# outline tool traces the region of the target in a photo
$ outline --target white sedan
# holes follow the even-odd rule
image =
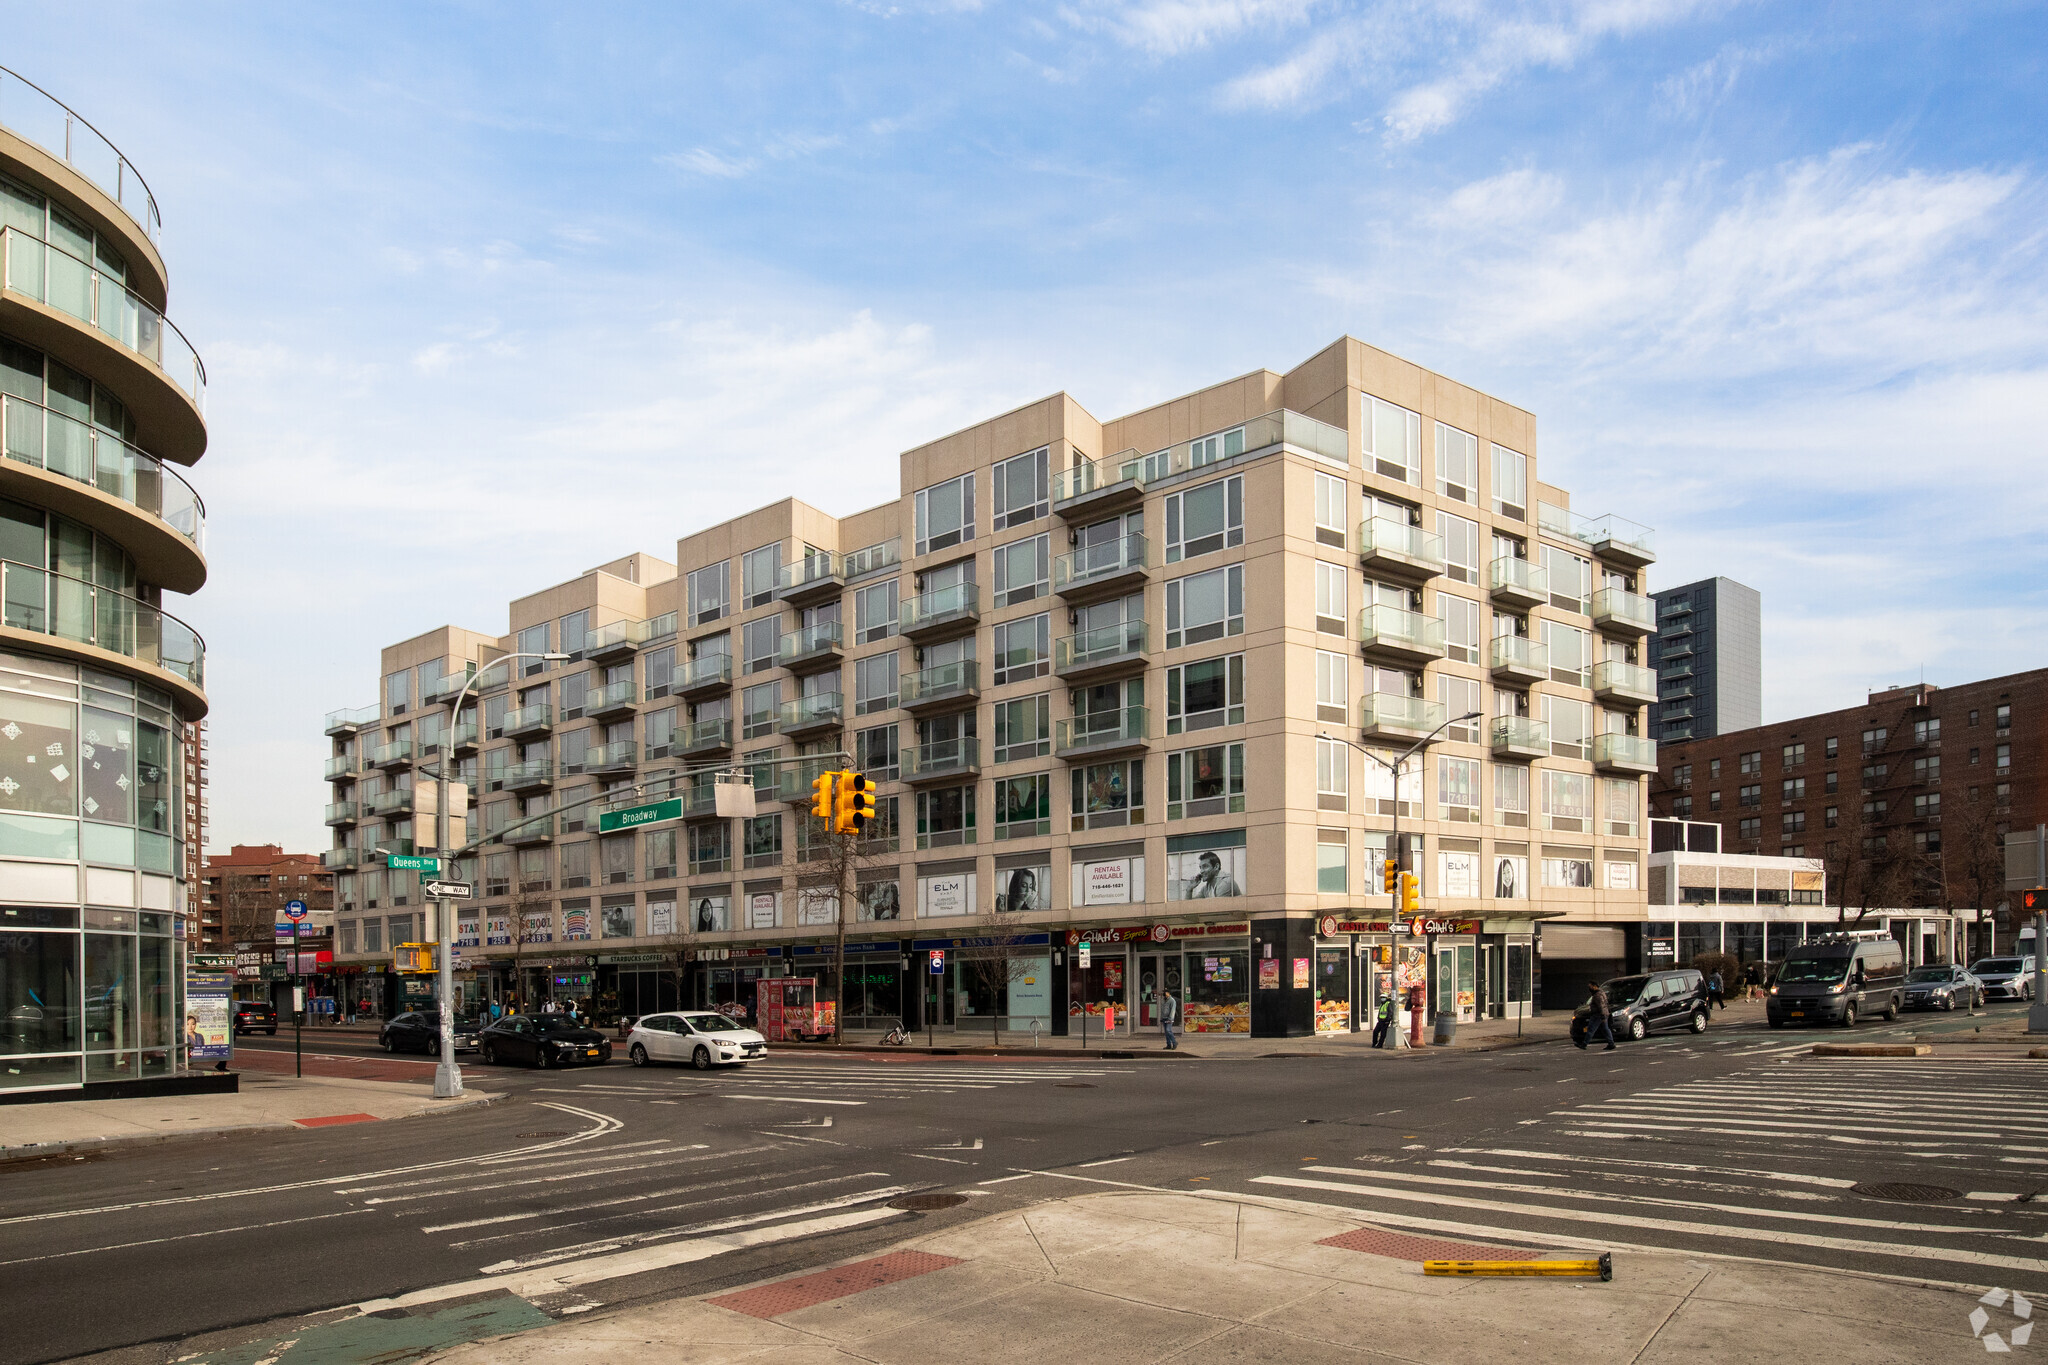
[[[735,1023],[721,1014],[706,1011],[653,1014],[637,1019],[627,1039],[627,1053],[634,1066],[646,1066],[656,1062],[688,1062],[703,1071],[718,1065],[740,1065],[766,1056],[766,1040],[760,1033]]]

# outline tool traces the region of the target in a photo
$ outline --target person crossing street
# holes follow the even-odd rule
[[[1600,984],[1596,982],[1589,987],[1588,1010],[1588,1024],[1585,1040],[1577,1044],[1583,1051],[1596,1035],[1604,1037],[1606,1046],[1603,1050],[1615,1050],[1616,1046],[1613,1033],[1608,997]]]

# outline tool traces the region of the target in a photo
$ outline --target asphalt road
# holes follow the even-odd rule
[[[1387,1226],[1515,1247],[1656,1247],[2048,1292],[2048,1214],[2031,1200],[2048,1182],[2041,1063],[1980,1060],[1814,1061],[1805,1050],[1843,1034],[1772,1032],[1755,1023],[1585,1053],[1556,1042],[1491,1053],[1424,1052],[1240,1061],[780,1056],[739,1071],[469,1069],[472,1084],[508,1095],[499,1105],[441,1118],[186,1143],[0,1168],[0,1275],[13,1311],[0,1362],[39,1362],[106,1352],[113,1361],[228,1360],[230,1345],[280,1335],[306,1314],[406,1295],[435,1301],[513,1278],[538,1311],[558,1315],[660,1294],[701,1293],[862,1253],[927,1227],[1092,1188],[1211,1190],[1354,1209]],[[1980,1022],[1960,1015],[1859,1028],[1858,1039]],[[958,1206],[928,1212],[891,1208],[904,1195],[964,1194]]]

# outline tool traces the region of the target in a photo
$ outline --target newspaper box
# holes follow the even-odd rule
[[[815,1040],[830,1037],[836,1032],[836,1003],[829,1000],[818,1000],[818,979],[811,977],[764,978],[757,982],[757,1029],[770,1042]]]

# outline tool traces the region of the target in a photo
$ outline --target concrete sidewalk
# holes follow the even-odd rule
[[[1064,1358],[1092,1361],[1392,1362],[1685,1365],[1729,1355],[1923,1364],[1984,1358],[1970,1319],[1982,1291],[1752,1261],[1616,1250],[1613,1281],[1425,1278],[1423,1258],[1477,1258],[1493,1251],[1368,1227],[1350,1209],[1249,1196],[1135,1192],[1084,1194],[969,1223],[828,1269],[701,1297],[653,1302],[460,1345],[429,1358],[446,1365],[598,1365],[759,1360],[777,1365]],[[1986,1330],[2009,1330],[2020,1323],[1993,1305]],[[1566,1254],[1600,1250],[1588,1242]]]
[[[239,1093],[90,1101],[68,1101],[0,1106],[0,1160],[99,1149],[114,1145],[268,1130],[305,1129],[462,1111],[494,1102],[499,1096],[473,1091],[453,1100],[435,1100],[418,1084],[331,1078],[303,1078],[246,1072],[241,1075]]]

